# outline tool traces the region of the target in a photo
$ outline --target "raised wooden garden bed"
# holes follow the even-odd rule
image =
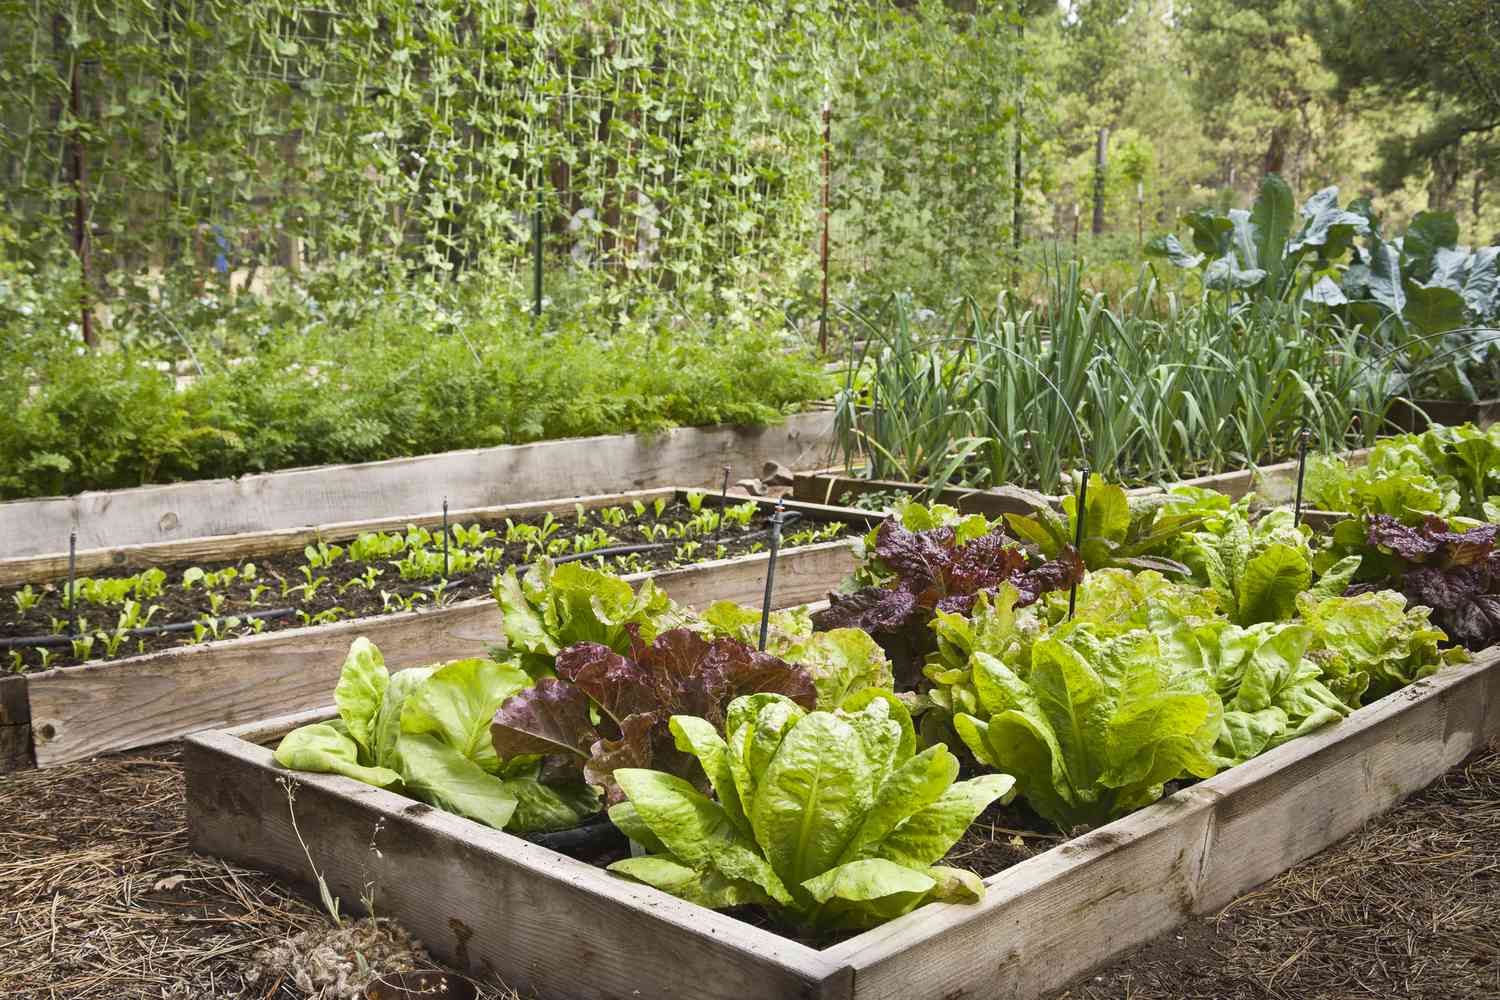
[[[1450,668],[1333,724],[990,877],[982,904],[935,904],[822,950],[610,875],[586,863],[349,778],[281,771],[263,744],[332,710],[192,736],[185,752],[190,840],[195,849],[307,884],[314,878],[291,822],[287,784],[294,787],[297,821],[314,865],[348,907],[373,885],[376,910],[405,924],[431,951],[473,975],[495,977],[525,994],[570,998],[816,998],[908,1000],[967,997],[1039,998],[1196,914],[1212,913],[1246,890],[1343,837],[1430,782],[1500,732],[1500,652],[1490,649],[1466,666]]]
[[[202,729],[232,725],[320,705],[337,679],[343,654],[354,637],[365,635],[378,645],[392,668],[479,655],[503,639],[501,613],[488,596],[437,608],[363,618],[170,649],[144,655],[0,678],[0,773],[34,764],[44,767],[180,737]],[[762,552],[625,577],[635,583],[650,577],[680,603],[699,607],[722,599],[757,605],[762,599],[769,554]],[[774,600],[778,608],[822,600],[855,566],[850,541],[842,540],[784,549],[778,559]],[[811,521],[837,521],[859,532],[876,522],[880,515],[794,503],[787,505]],[[235,555],[247,556],[282,548],[299,533],[278,532],[230,540]],[[459,512],[464,518],[538,513],[545,506],[572,513],[573,500]],[[588,498],[589,505],[606,506],[625,500],[676,497],[683,491],[662,490]],[[323,540],[350,536],[378,523],[363,522],[323,527]],[[125,557],[160,561],[177,558],[171,545],[134,550]],[[87,555],[117,568],[117,549]],[[201,541],[174,545],[206,553]],[[775,501],[756,500],[763,509]]]
[[[1415,400],[1411,404],[1401,400],[1393,404],[1389,418],[1395,425],[1413,433],[1421,433],[1434,423],[1450,426],[1472,423],[1480,427],[1488,427],[1500,421],[1500,398],[1475,401],[1430,400]]]
[[[819,504],[846,504],[873,494],[926,495],[927,487],[923,484],[900,481],[867,479],[848,476],[831,469],[807,473],[797,473],[794,478],[793,496],[796,500]],[[1011,513],[1026,515],[1033,513],[1044,503],[1058,508],[1063,498],[1013,486],[1002,486],[988,489],[944,488],[932,500],[952,506],[966,514],[981,514],[992,518]],[[1154,487],[1142,487],[1126,491],[1130,495],[1144,495],[1159,491]]]
[[[69,530],[77,530],[80,549],[107,548],[347,521],[397,517],[439,509],[445,495],[454,509],[490,507],[533,500],[674,485],[718,486],[723,464],[732,465],[738,476],[757,476],[769,460],[802,467],[821,465],[832,433],[833,412],[822,408],[790,417],[773,427],[676,428],[657,435],[620,435],[540,442],[350,465],[313,467],[242,477],[0,503],[0,556],[13,557],[67,553]]]

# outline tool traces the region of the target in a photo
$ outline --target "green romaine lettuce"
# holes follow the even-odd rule
[[[932,900],[975,901],[984,886],[972,873],[934,866],[989,803],[1009,793],[1014,780],[998,773],[956,783],[959,763],[941,744],[915,753],[909,716],[889,691],[853,698],[850,709],[808,712],[782,696],[763,694],[737,699],[728,710],[727,740],[703,719],[677,715],[671,724],[678,749],[698,758],[717,798],[709,798],[680,778],[650,770],[622,769],[615,774],[628,799],[609,810],[616,825],[649,853],[611,864],[610,870],[705,905],[719,907],[751,902],[777,907],[790,919],[816,932],[873,926]]]
[[[629,649],[632,640],[626,625],[637,625],[641,639],[649,643],[658,633],[676,625],[684,616],[662,590],[649,580],[642,582],[638,591],[620,577],[574,563],[555,564],[542,558],[521,577],[513,566],[496,579],[494,595],[500,605],[509,653],[520,658],[521,666],[534,676],[548,675],[559,650],[581,642],[595,642],[621,653]]]
[[[983,712],[956,714],[953,725],[980,763],[1015,774],[1020,793],[1036,811],[1064,830],[1101,824],[1161,797],[1166,782],[1189,775],[1208,777],[1217,770],[1211,755],[1221,729],[1224,710],[1209,670],[1172,661],[1156,633],[1142,630],[1102,638],[1088,622],[1063,627],[1033,644],[1025,676],[983,651],[972,657],[973,683]]]

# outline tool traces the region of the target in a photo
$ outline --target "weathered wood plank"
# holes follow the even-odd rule
[[[828,958],[853,964],[858,1000],[976,997],[1038,998],[1107,962],[1110,957],[1178,924],[1191,906],[1212,815],[1210,800],[1183,792],[1153,807],[1104,827],[988,878],[986,897],[977,905],[953,904],[930,906],[824,951]]]
[[[1204,783],[1203,790],[1215,797],[1213,835],[1197,897],[1197,912],[1214,912],[1242,893],[1339,840],[1440,776],[1500,731],[1489,701],[1500,653],[1490,651],[1468,666],[1453,668],[1365,708],[1340,725],[1329,727],[1276,749]]]
[[[1031,514],[1044,503],[1056,506],[1060,498],[1014,487],[1001,487],[989,490],[976,490],[949,488],[938,491],[937,501],[952,506],[965,513],[980,513],[990,518],[1008,513]],[[861,479],[824,473],[809,473],[794,475],[793,496],[798,500],[819,504],[839,503],[846,494],[858,497],[876,493],[908,494],[926,488],[919,484],[883,480]]]
[[[658,435],[621,435],[542,442],[342,466],[326,466],[247,476],[234,480],[210,480],[0,504],[0,553],[10,557],[65,552],[70,529],[78,529],[80,549],[94,549],[352,520],[397,517],[438,508],[446,495],[454,508],[478,508],[550,497],[595,494],[670,485],[716,486],[724,463],[753,476],[770,460],[794,467],[820,464],[832,427],[832,412],[822,409],[790,416],[778,427],[677,428]]]
[[[988,894],[981,904],[930,906],[820,952],[773,938],[777,968],[772,972],[744,970],[748,993],[739,995],[797,995],[814,986],[838,997],[947,1000],[975,996],[1035,1000],[1198,913],[1211,912],[1244,890],[1345,835],[1433,779],[1500,732],[1500,649],[1483,653],[1472,665],[1449,669],[1344,720],[987,879]],[[740,942],[747,951],[770,947],[761,931],[720,923],[725,918],[699,909],[648,927],[635,922],[662,917],[661,897],[635,886],[583,881],[583,874],[565,866],[499,876],[503,899],[523,898],[566,928],[592,927],[602,916],[627,922],[634,932],[651,933],[652,950],[675,956],[717,955],[727,938]],[[190,778],[191,811],[206,793],[193,791],[193,780],[212,780],[225,772],[224,750],[233,750],[238,777],[223,778],[206,805],[215,832],[199,841],[200,848],[306,880],[305,860],[283,830],[272,829],[275,846],[264,848],[265,827],[285,822],[264,812],[285,807],[267,753],[246,758],[245,745],[217,733],[193,738],[204,755],[201,779]],[[326,828],[350,830],[314,856],[344,869],[338,891],[350,896],[368,879],[364,869],[348,872],[381,815],[404,820],[413,809],[391,795],[341,779],[307,775],[305,781],[344,799],[314,816],[320,833]],[[441,955],[458,954],[449,921],[491,912],[484,901],[450,902],[437,871],[419,866],[391,886],[402,893],[385,910],[405,920]],[[493,970],[525,989],[540,989],[545,995],[626,996],[612,965],[602,980],[543,962],[519,977],[496,964]],[[495,863],[483,855],[485,839],[504,836],[457,818],[442,817],[443,829],[467,846],[444,843],[441,850],[476,860],[443,862],[469,881],[487,880]],[[636,969],[641,995],[697,995],[702,971],[689,959]],[[506,956],[519,945],[508,922],[487,923],[467,941],[466,968],[483,967],[472,960],[476,946]],[[241,734],[272,733],[286,723],[241,730]]]
[[[426,610],[278,632],[169,650],[124,660],[57,669],[28,677],[37,766],[46,767],[103,753],[174,739],[204,728],[228,726],[325,704],[336,680],[351,641],[362,634],[376,643],[392,669],[483,654],[488,646],[503,640],[499,610],[493,601],[484,600],[437,610]]]
[[[126,659],[53,670],[27,676],[36,764],[45,768],[107,752],[179,738],[187,733],[318,707],[326,702],[351,641],[362,634],[377,643],[392,668],[479,655],[503,640],[499,608],[488,597],[443,608],[341,622],[169,650]],[[652,577],[679,603],[698,607],[720,600],[760,603],[769,555],[762,553],[656,573],[634,574],[626,578],[635,583]],[[850,541],[835,541],[788,550],[779,556],[773,605],[780,608],[822,599],[855,565]]]
[[[0,676],[0,774],[33,767],[31,747],[30,709],[27,679],[24,675]]]
[[[83,550],[76,552],[75,571],[82,575],[107,570],[139,569],[179,561],[233,560],[293,550],[321,540],[330,542],[351,539],[364,532],[402,530],[408,523],[428,528],[441,526],[443,516],[440,510],[407,516],[348,521],[320,525]],[[449,510],[449,522],[455,524],[493,518],[572,514],[577,504],[590,508],[627,504],[637,499],[646,504],[658,498],[676,496],[680,490],[670,487],[500,506]],[[64,552],[0,559],[0,587],[67,577],[68,555]]]
[[[1048,994],[1198,913],[1214,912],[1241,893],[1333,843],[1435,779],[1500,732],[1500,650],[1491,649],[1466,666],[1452,668],[1351,715],[1346,721],[1289,743],[1123,819],[987,879],[988,895],[978,907],[928,907],[825,951],[825,956],[854,965],[857,999],[993,996],[1030,1000]]]
[[[336,776],[297,774],[292,804],[267,751],[222,733],[203,733],[189,740],[185,751],[190,841],[195,850],[265,869],[306,886],[315,878],[290,820],[293,807],[307,851],[334,894],[351,910],[370,885],[378,911],[398,918],[434,954],[473,975],[495,977],[526,995],[597,1000],[635,997],[740,1000],[747,998],[849,998],[853,985],[850,972],[807,947],[645,887],[627,883],[585,863],[390,793]]]

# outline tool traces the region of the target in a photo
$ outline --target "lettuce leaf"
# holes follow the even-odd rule
[[[1190,569],[1167,556],[1177,537],[1201,524],[1207,512],[1218,509],[1221,502],[1189,488],[1141,497],[1129,497],[1121,485],[1106,482],[1099,474],[1090,475],[1079,555],[1089,571],[1111,567],[1152,570],[1186,576]],[[1006,522],[1017,536],[1036,545],[1046,558],[1056,558],[1073,544],[1079,522],[1076,493],[1063,498],[1061,516],[1044,504],[1032,515],[1006,514]]]
[[[688,628],[670,629],[645,642],[633,622],[626,627],[631,642],[625,655],[597,642],[580,642],[563,649],[555,659],[556,677],[544,678],[499,706],[488,726],[494,747],[501,755],[546,755],[550,775],[565,775],[602,787],[607,801],[615,804],[624,796],[613,774],[621,768],[655,768],[705,788],[706,779],[696,759],[677,750],[668,723],[674,714],[699,716],[722,731],[726,703],[745,694],[773,691],[811,709],[817,701],[817,688],[811,671],[729,638],[709,639]]]
[[[508,649],[534,677],[550,672],[552,660],[562,648],[581,642],[598,643],[621,653],[632,643],[630,625],[648,642],[660,631],[678,624],[685,616],[651,580],[643,581],[638,591],[620,577],[575,563],[555,564],[543,558],[520,577],[514,565],[495,581],[494,595],[501,608]]]
[[[598,795],[580,782],[556,786],[542,783],[539,763],[533,758],[501,759],[490,737],[490,719],[503,703],[532,683],[516,665],[475,658],[387,673],[378,649],[362,636],[352,644],[335,693],[340,719],[302,727],[285,736],[274,753],[277,763],[288,769],[341,774],[366,783],[395,790],[494,827],[526,832],[572,827],[599,809]]]
[[[695,755],[711,779],[717,802],[678,777],[651,770],[625,769],[616,773],[627,800],[611,808],[611,819],[650,854],[613,863],[609,870],[705,905],[726,906],[750,900],[778,908],[786,918],[814,932],[874,926],[931,901],[969,902],[981,898],[984,884],[971,873],[934,866],[989,803],[1010,794],[1014,781],[1006,775],[987,775],[957,783],[958,761],[941,744],[917,753],[906,737],[912,726],[899,702],[884,692],[865,699],[859,709],[808,712],[782,696],[767,694],[738,699],[727,708],[727,740],[705,720],[679,716],[670,723],[679,750]]]
[[[817,629],[860,628],[874,635],[894,662],[898,681],[904,689],[915,685],[922,657],[933,648],[933,638],[926,625],[937,612],[968,614],[979,597],[1009,583],[1016,591],[1018,604],[1030,604],[1049,591],[1066,588],[1083,578],[1083,565],[1071,547],[1059,548],[1056,558],[1029,569],[1027,554],[997,530],[962,542],[953,528],[947,526],[911,532],[892,519],[883,522],[877,530],[876,558],[894,574],[885,585],[865,588],[849,595],[831,594],[829,607],[812,615]]]
[[[1161,797],[1166,782],[1189,775],[1207,777],[1217,770],[1211,755],[1220,732],[1224,709],[1208,670],[1171,662],[1156,634],[1142,630],[1104,638],[1087,622],[1058,629],[1032,646],[1026,677],[982,652],[973,657],[974,681],[983,712],[955,715],[954,726],[979,762],[1015,775],[1020,793],[1034,809],[1064,830],[1099,825]]]

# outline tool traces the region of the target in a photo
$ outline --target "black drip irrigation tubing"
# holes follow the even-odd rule
[[[0,650],[19,648],[54,647],[70,646],[79,636],[74,635],[51,634],[43,636],[0,638]],[[125,633],[125,638],[141,638],[158,635],[191,632],[196,625],[203,624],[202,618],[189,622],[182,622],[159,626],[150,626],[130,630]],[[290,617],[297,609],[289,607],[231,616],[220,616],[218,620],[223,621],[230,617],[236,617],[242,621],[253,620],[267,620]]]
[[[680,544],[675,540],[664,542],[632,544],[597,549],[587,552],[566,554],[551,559],[556,564],[660,549]],[[79,637],[74,635],[50,634],[28,637],[0,638],[0,650],[24,648],[53,648],[70,646]],[[124,633],[127,639],[142,638],[159,635],[190,632],[204,620],[199,620],[133,629]],[[220,622],[228,617],[238,617],[241,621],[278,619],[292,616],[297,609],[289,607],[231,616],[220,616]],[[740,536],[734,541],[748,541],[770,534],[772,529],[768,528],[751,534]],[[470,574],[446,582],[450,585],[466,582],[481,574]],[[789,512],[784,523],[791,523],[802,516],[799,512]],[[420,585],[404,592],[409,593],[432,589],[431,585]],[[518,575],[524,575],[529,566],[523,568]]]

